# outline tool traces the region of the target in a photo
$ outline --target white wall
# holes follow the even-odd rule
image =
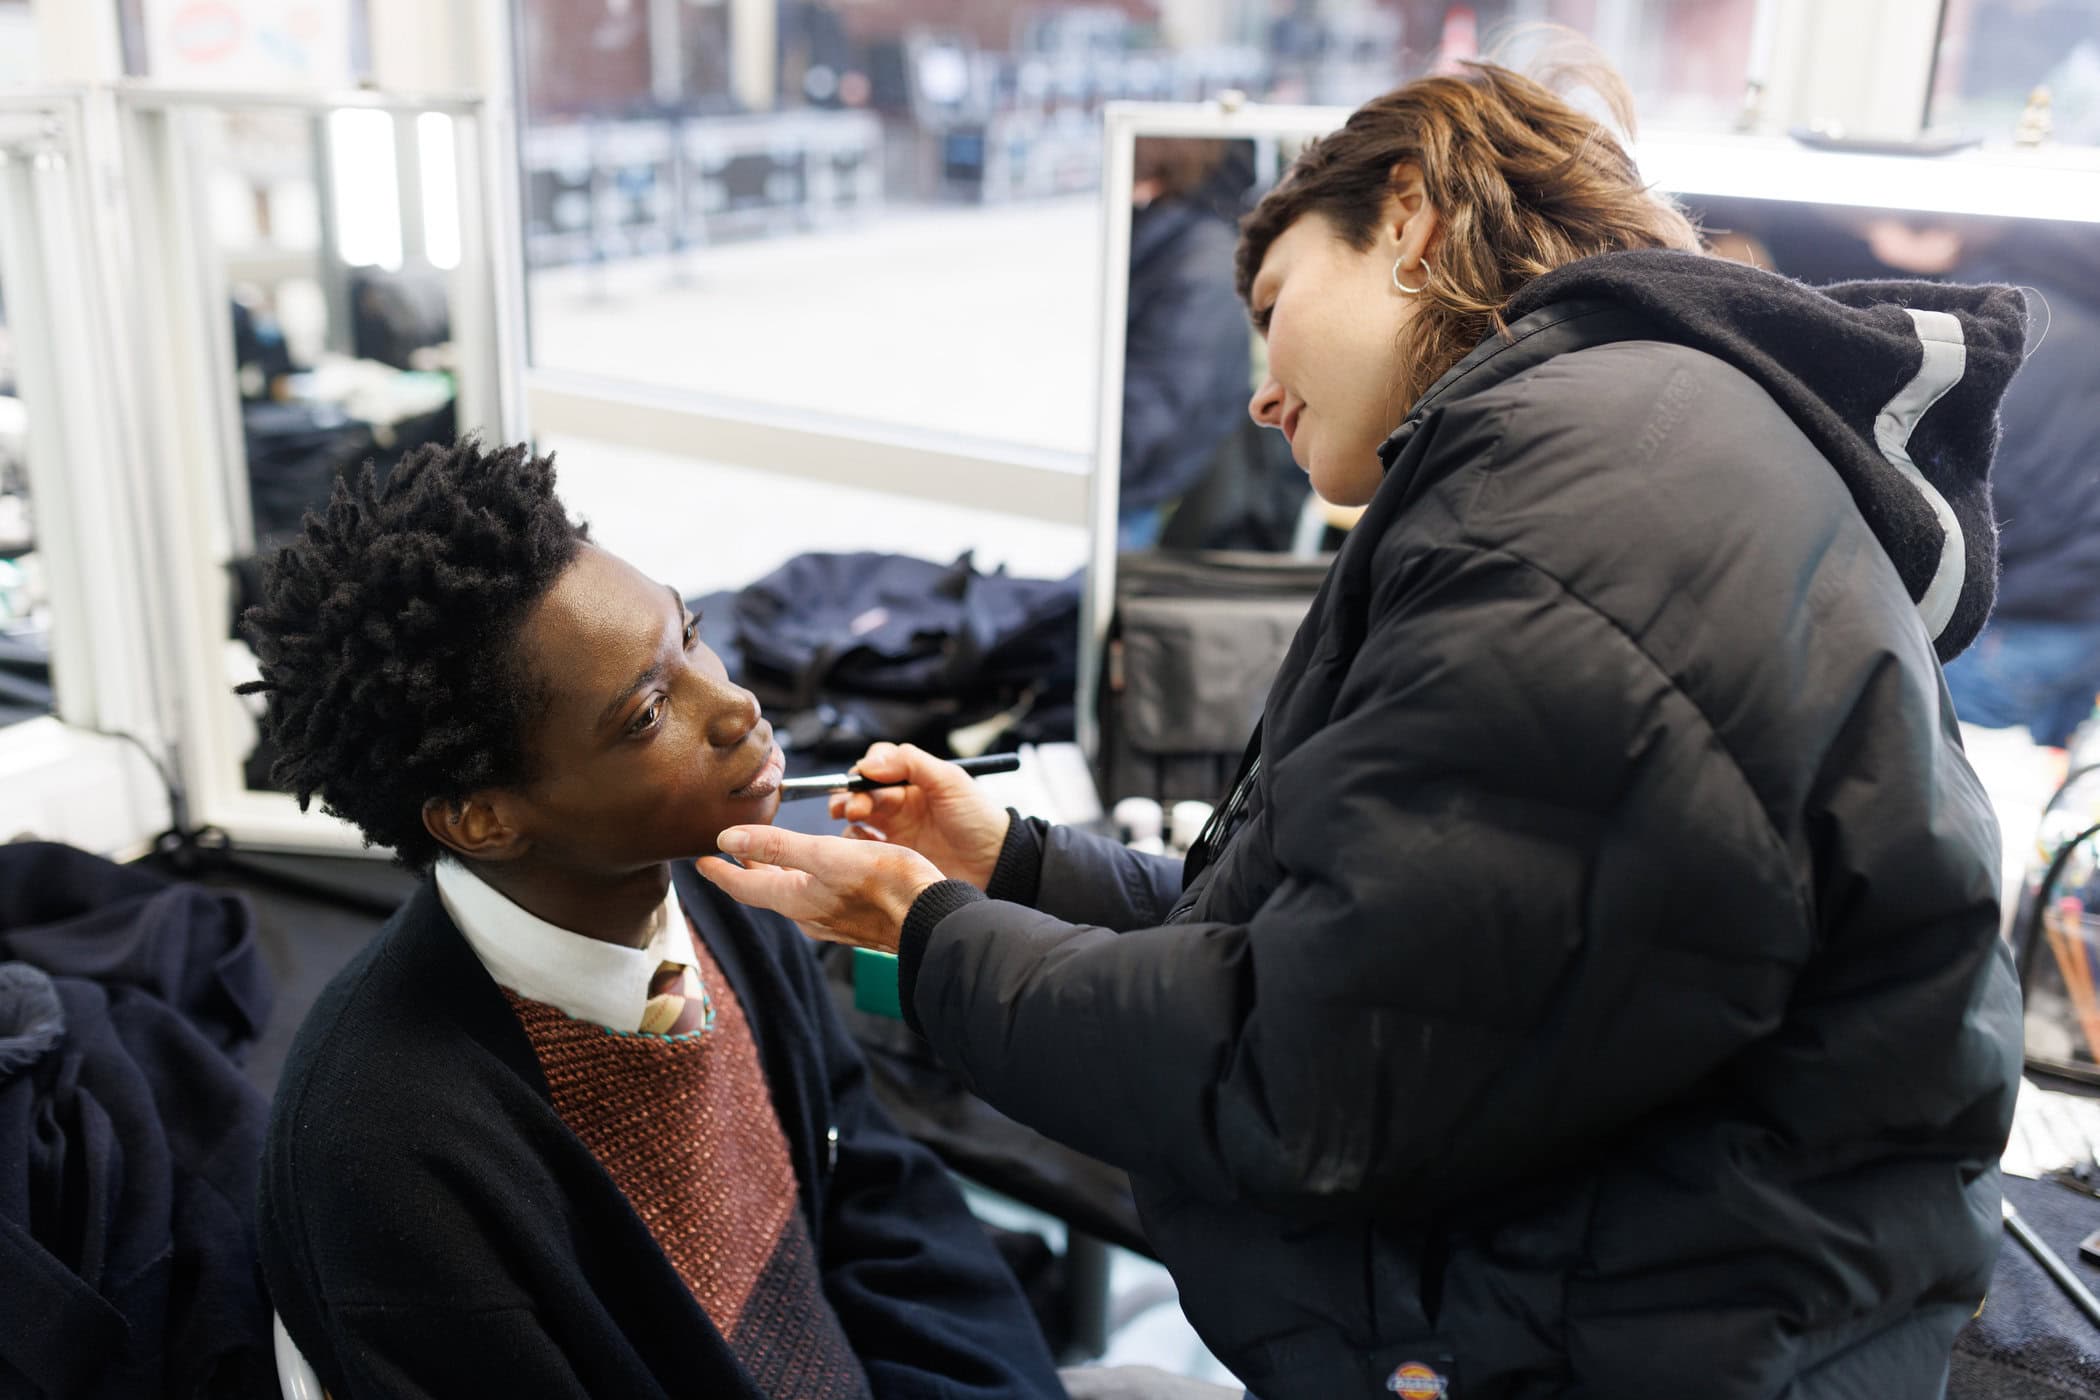
[[[26,0],[0,0],[0,85],[29,85],[39,81],[40,59],[36,16]]]

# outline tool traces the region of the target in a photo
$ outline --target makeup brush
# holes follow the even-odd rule
[[[875,780],[850,771],[791,778],[782,782],[779,789],[780,801],[788,801],[825,796],[838,792],[863,792],[884,788],[909,785],[909,779]],[[974,777],[1016,771],[1020,766],[1020,757],[1015,752],[956,760],[956,765]]]

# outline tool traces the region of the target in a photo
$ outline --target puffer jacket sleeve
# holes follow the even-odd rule
[[[1595,1149],[1615,1130],[1684,1094],[1728,1054],[1777,1026],[1813,936],[1808,896],[1751,781],[1704,714],[1622,628],[1537,566],[1489,544],[1453,542],[1388,565],[1331,723],[1273,765],[1269,802],[1220,859],[1273,861],[1265,896],[1244,923],[1182,923],[1117,933],[991,900],[964,905],[931,929],[910,975],[917,1020],[940,1056],[1001,1110],[1088,1153],[1209,1199],[1245,1199],[1284,1209],[1359,1208],[1366,1197],[1401,1215]]]
[[[1021,903],[1068,922],[1098,924],[1116,931],[1164,923],[1183,891],[1183,859],[1136,852],[1109,837],[1014,813],[1004,847],[986,892],[991,898]]]

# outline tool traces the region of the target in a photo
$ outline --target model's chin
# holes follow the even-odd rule
[[[1382,477],[1373,458],[1373,471],[1367,472],[1353,467],[1339,470],[1329,468],[1317,460],[1307,469],[1313,490],[1321,499],[1334,506],[1352,508],[1368,505]]]
[[[727,805],[728,811],[734,818],[733,824],[771,824],[782,802],[779,790],[776,785],[760,794],[730,799]]]
[[[676,830],[665,831],[666,839],[677,846],[687,859],[719,854],[717,840],[720,832],[734,826],[773,825],[780,805],[778,793],[746,799],[721,799],[706,805],[704,811],[694,812],[691,825],[680,822]]]

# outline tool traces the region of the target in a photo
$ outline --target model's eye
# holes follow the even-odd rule
[[[632,736],[638,736],[651,730],[660,723],[668,702],[667,697],[659,695],[642,711],[630,725],[628,733]]]
[[[1266,336],[1269,330],[1274,305],[1273,302],[1253,312],[1252,320],[1259,334]]]
[[[683,635],[683,644],[686,650],[691,650],[699,639],[701,617],[696,614],[688,619],[685,625]]]

